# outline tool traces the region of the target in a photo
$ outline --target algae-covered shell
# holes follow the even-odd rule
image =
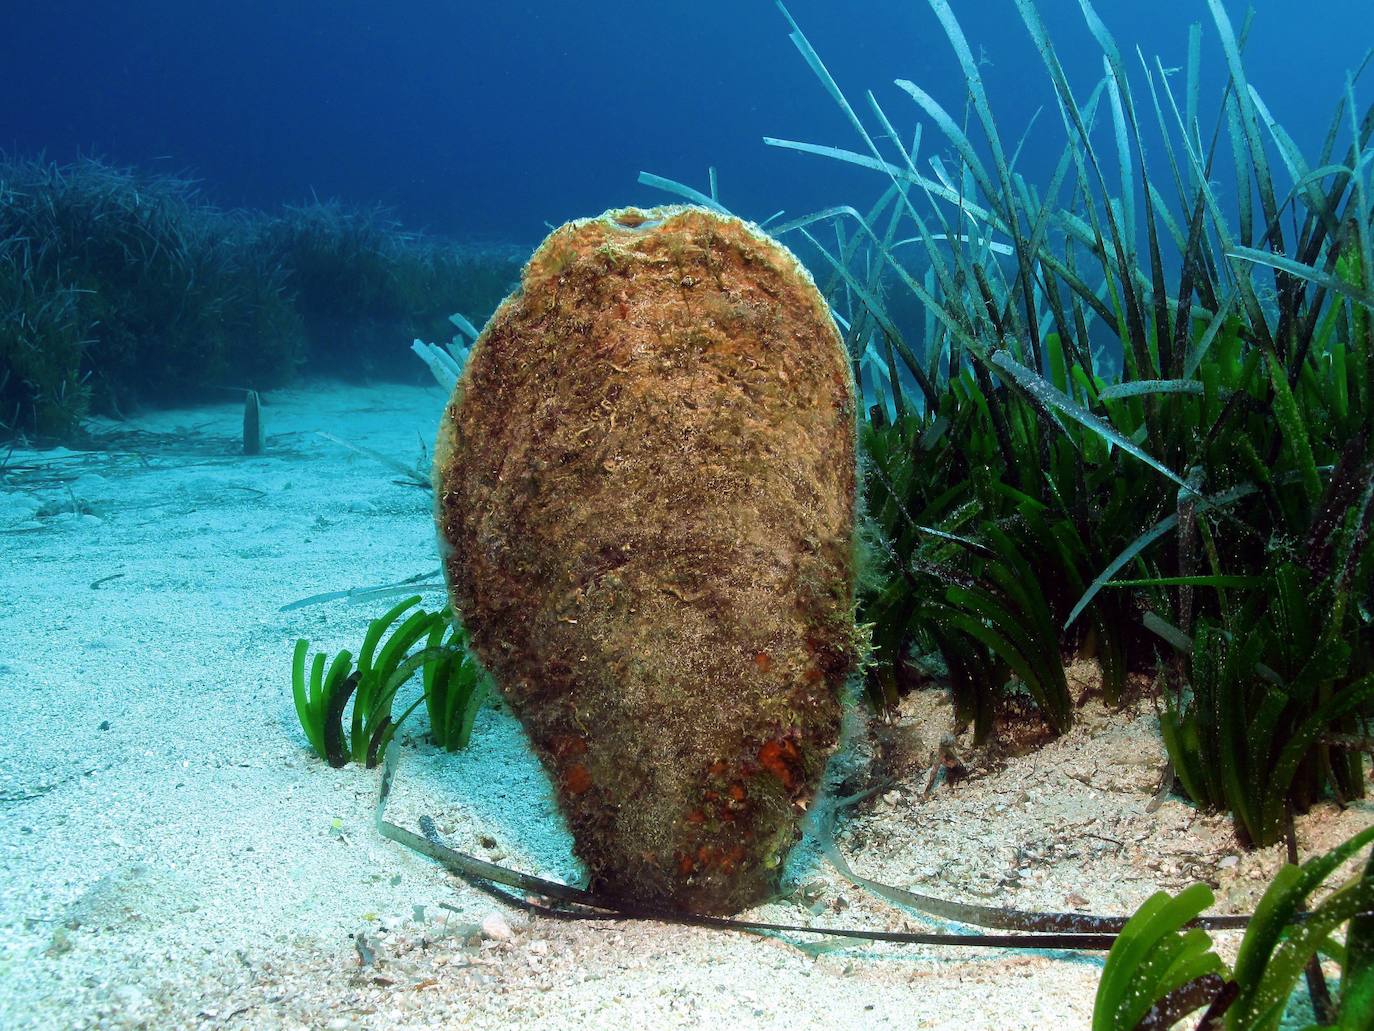
[[[853,532],[856,482],[854,385],[842,341],[812,280],[789,251],[740,220],[693,207],[626,209],[565,225],[551,234],[528,262],[520,290],[501,306],[478,339],[443,419],[436,449],[437,522],[452,601],[467,623],[475,649],[523,724],[554,782],[577,848],[598,889],[635,902],[708,912],[733,912],[768,897],[838,735],[841,688],[855,661]]]

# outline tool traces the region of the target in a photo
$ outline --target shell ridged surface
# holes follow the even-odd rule
[[[839,733],[841,688],[855,661],[853,532],[856,482],[854,388],[842,341],[813,282],[788,251],[737,219],[694,208],[615,211],[555,230],[529,261],[519,290],[498,310],[478,340],[444,417],[436,450],[437,522],[452,599],[467,624],[476,651],[525,727],[554,782],[577,848],[598,889],[634,902],[713,913],[733,912],[767,898]]]

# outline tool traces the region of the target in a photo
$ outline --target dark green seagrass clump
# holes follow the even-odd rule
[[[0,154],[0,437],[71,438],[89,413],[118,416],[138,405],[221,395],[226,387],[266,390],[287,383],[301,366],[333,376],[411,375],[411,359],[395,342],[445,334],[454,308],[481,316],[493,309],[518,275],[521,257],[505,247],[473,246],[406,232],[383,211],[320,201],[275,212],[227,211],[211,203],[188,178],[113,166],[92,158],[61,164]]]
[[[1287,864],[1277,872],[1249,924],[1232,968],[1214,951],[1211,936],[1192,922],[1215,901],[1210,887],[1198,882],[1174,897],[1160,891],[1146,901],[1126,925],[1107,957],[1094,1006],[1092,1031],[1124,1031],[1171,1027],[1190,1013],[1207,1008],[1199,1026],[1236,1031],[1276,1031],[1300,979],[1306,972],[1318,1026],[1341,1029],[1374,1027],[1374,861],[1374,855],[1313,906],[1310,900],[1334,873],[1374,839],[1372,827],[1325,854],[1299,865]],[[1338,991],[1333,997],[1315,963],[1319,954],[1342,968]],[[1345,927],[1344,944],[1332,937]]]
[[[468,650],[468,636],[465,628],[447,606],[432,623],[427,642],[429,651],[438,651],[440,655],[423,666],[424,698],[431,725],[431,736],[435,744],[451,752],[461,750],[469,743],[476,714],[492,687],[489,675]]]
[[[375,767],[402,723],[424,702],[429,710],[435,743],[453,752],[467,745],[477,710],[485,696],[486,675],[466,650],[466,635],[447,610],[434,612],[418,609],[402,620],[402,615],[421,601],[418,595],[401,602],[369,625],[355,667],[352,654],[344,649],[330,660],[325,652],[317,652],[307,668],[309,641],[298,639],[293,656],[293,692],[298,718],[314,752],[336,769],[351,761]],[[425,692],[394,718],[393,711],[396,695],[417,671],[422,671]],[[426,646],[412,652],[423,641]]]
[[[289,272],[295,309],[303,320],[307,342],[305,367],[332,376],[398,376],[409,379],[415,370],[409,352],[403,347],[381,346],[381,342],[407,341],[418,337],[428,340],[444,337],[451,331],[449,314],[457,309],[485,317],[510,290],[517,278],[524,255],[516,249],[465,245],[405,230],[384,207],[351,207],[335,201],[317,201],[288,207],[257,222],[260,247]]]
[[[70,437],[88,411],[116,415],[141,402],[192,397],[236,383],[264,390],[287,381],[307,348],[304,327],[294,305],[287,268],[259,245],[255,219],[219,209],[202,197],[195,183],[182,177],[122,168],[85,158],[66,165],[0,155],[0,435]]]

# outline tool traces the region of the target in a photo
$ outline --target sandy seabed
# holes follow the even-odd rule
[[[436,388],[317,385],[268,398],[268,450],[258,458],[238,455],[241,409],[236,404],[163,412],[94,429],[114,435],[100,451],[14,451],[0,468],[0,704],[9,728],[0,739],[0,1029],[207,1028],[692,1027],[1086,1029],[1102,959],[1089,955],[825,942],[634,922],[548,920],[510,911],[373,830],[378,771],[328,768],[307,749],[290,700],[290,654],[298,636],[318,648],[354,650],[384,602],[281,607],[315,593],[381,584],[438,570],[428,494],[385,466],[321,436],[319,430],[410,464],[421,459],[445,400]],[[932,895],[1023,908],[1129,913],[1152,892],[1210,880],[1224,912],[1252,907],[1283,851],[1242,852],[1225,820],[1171,800],[1149,811],[1164,756],[1149,705],[1116,714],[1089,700],[1073,733],[1031,755],[978,766],[971,780],[924,795],[928,764],[951,716],[937,692],[911,696],[896,726],[896,786],[844,825],[838,841],[858,874]],[[389,816],[411,827],[427,813],[455,846],[525,870],[564,879],[578,875],[548,787],[512,716],[488,705],[468,751],[451,756],[428,744],[422,713],[401,732],[404,755]],[[894,929],[955,929],[883,904],[816,862],[791,897],[751,912],[760,920]],[[1374,803],[1323,807],[1298,822],[1303,853],[1328,848],[1374,820]]]

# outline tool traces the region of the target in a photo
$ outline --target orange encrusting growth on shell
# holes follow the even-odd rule
[[[855,660],[852,541],[856,482],[854,392],[845,351],[816,287],[789,252],[736,219],[693,208],[616,211],[556,230],[530,259],[519,291],[499,309],[477,342],[443,421],[436,449],[437,518],[450,591],[479,655],[528,731],[559,793],[579,853],[600,889],[638,902],[729,913],[766,898],[838,734],[840,689]]]

